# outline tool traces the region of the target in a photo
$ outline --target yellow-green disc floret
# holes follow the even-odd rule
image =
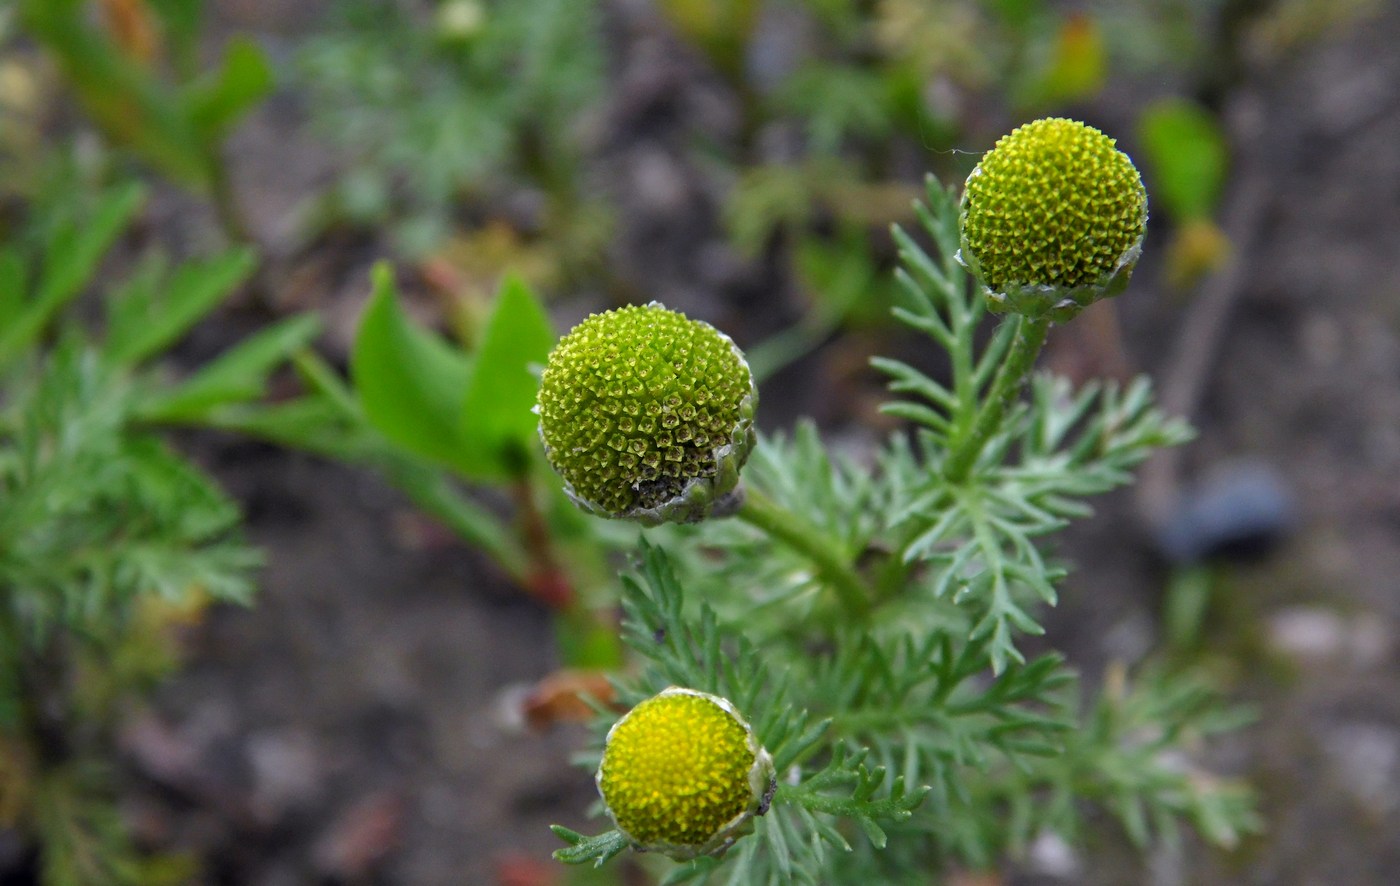
[[[632,518],[647,523],[696,520],[706,515],[715,500],[736,488],[739,470],[753,445],[753,414],[757,398],[749,368],[733,341],[710,326],[653,303],[591,315],[561,340],[547,359],[538,400],[541,434],[551,464],[566,482],[569,493],[580,505],[603,516]]]
[[[994,296],[994,306],[1033,313],[1071,301],[1080,306],[1120,290],[1139,255],[1147,217],[1147,198],[1139,173],[1128,156],[1116,148],[1114,140],[1081,122],[1060,118],[1046,118],[1023,125],[997,141],[968,178],[962,205],[962,257]],[[1016,296],[1028,289],[1043,297],[1029,305],[1017,304]],[[997,303],[1005,296],[1012,297],[1009,306]]]
[[[665,852],[679,860],[722,850],[742,831],[755,813],[761,814],[773,787],[772,763],[756,742],[749,727],[726,700],[696,691],[672,687],[639,704],[614,725],[608,736],[597,782],[609,812],[620,830],[641,848]]]

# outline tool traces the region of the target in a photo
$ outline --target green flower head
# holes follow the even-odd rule
[[[1063,118],[1045,118],[1023,125],[999,140],[968,177],[961,207],[961,247],[958,257],[985,286],[992,308],[1065,321],[1093,302],[1122,291],[1140,254],[1147,220],[1147,198],[1140,176],[1129,157],[1115,147],[1115,141],[1093,127]]]
[[[605,517],[634,519],[647,525],[669,522],[693,522],[733,506],[740,470],[755,442],[753,419],[758,394],[745,359],[732,340],[709,325],[652,303],[591,315],[561,340],[547,359],[536,409],[547,456],[572,499],[586,510]]]
[[[765,814],[777,785],[771,758],[759,744],[751,728],[726,699],[693,690],[671,687],[637,705],[609,731],[596,781],[616,826],[640,849],[661,852],[677,860],[721,853],[750,828],[754,816]]]

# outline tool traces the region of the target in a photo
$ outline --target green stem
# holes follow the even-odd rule
[[[873,602],[876,606],[900,594],[906,588],[912,565],[905,562],[898,548],[883,555],[883,562],[874,574],[873,586],[874,590]]]
[[[776,503],[752,487],[745,489],[744,501],[735,516],[808,558],[834,590],[842,606],[849,615],[862,619],[868,615],[873,597],[865,583],[840,553],[842,545],[821,530]]]
[[[226,164],[217,147],[210,147],[207,152],[208,184],[210,197],[219,223],[226,237],[236,245],[259,246],[252,233],[238,204]]]
[[[949,483],[960,484],[968,478],[979,456],[989,440],[999,431],[1007,411],[1019,392],[1045,341],[1051,321],[1049,317],[1029,318],[1018,316],[1015,320],[1019,325],[1006,357],[993,380],[991,386],[971,428],[959,440],[944,462],[943,473]]]

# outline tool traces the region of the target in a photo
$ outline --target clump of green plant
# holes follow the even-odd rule
[[[144,196],[138,186],[107,189],[87,213],[70,206],[34,207],[27,226],[0,248],[0,825],[15,828],[39,850],[40,881],[48,886],[183,883],[191,873],[187,860],[144,855],[132,847],[117,809],[112,735],[125,712],[179,661],[173,629],[216,601],[248,601],[259,556],[239,536],[240,511],[204,473],[174,450],[160,434],[159,424],[196,405],[261,397],[268,372],[316,331],[305,319],[273,327],[177,382],[160,365],[160,357],[250,274],[255,259],[242,248],[171,268],[159,256],[144,259],[124,282],[104,286],[102,330],[92,333],[69,306],[90,287],[105,253],[139,209]]]
[[[1083,499],[1131,481],[1131,470],[1155,449],[1187,440],[1189,428],[1154,409],[1148,381],[1081,387],[1030,371],[1052,325],[1121,290],[1136,260],[1146,222],[1146,197],[1132,163],[1099,131],[1067,120],[1041,120],[1012,132],[981,160],[962,197],[931,180],[917,216],[937,258],[904,230],[893,232],[901,254],[899,318],[948,355],[949,374],[940,380],[897,360],[876,359],[899,398],[884,408],[914,429],[891,437],[868,464],[831,455],[808,424],[789,437],[758,437],[733,503],[699,522],[652,530],[635,572],[623,579],[624,638],[641,667],[617,680],[618,699],[632,714],[601,713],[597,721],[600,790],[615,827],[591,838],[560,826],[563,862],[600,864],[632,847],[676,858],[663,883],[919,883],[954,866],[989,868],[1046,832],[1075,840],[1093,807],[1111,812],[1135,844],[1176,839],[1183,818],[1213,843],[1228,846],[1257,825],[1247,789],[1201,770],[1190,752],[1200,737],[1241,722],[1193,676],[1148,668],[1132,676],[1116,669],[1093,699],[1085,699],[1076,674],[1056,652],[1028,655],[1023,638],[1043,633],[1039,612],[1054,603],[1067,570],[1054,559],[1046,537],[1090,511]],[[557,352],[544,372],[571,371],[578,386],[549,393],[604,426],[641,414],[708,408],[708,386],[693,385],[684,359],[650,360],[635,328],[612,313],[595,317],[587,372],[567,348]],[[641,433],[633,421],[628,431],[608,426],[570,452],[586,460],[593,445],[624,454]],[[977,335],[989,308],[1007,313],[990,339]],[[647,480],[624,472],[608,475],[638,495]],[[708,440],[698,449],[718,463],[728,455]],[[713,702],[659,703],[680,691]],[[971,277],[967,268],[996,268],[995,277]]]
[[[130,151],[168,178],[211,198],[227,236],[242,243],[252,239],[232,192],[227,163],[222,153],[225,138],[235,124],[272,90],[272,71],[261,49],[246,37],[230,40],[219,68],[204,73],[196,64],[203,0],[163,0],[146,4],[94,4],[84,0],[19,0],[17,6],[22,30],[49,52],[91,119],[116,146]],[[93,6],[102,6],[102,15],[95,15]]]
[[[1137,124],[1148,174],[1153,178],[1159,200],[1174,228],[1167,250],[1165,277],[1176,288],[1187,288],[1224,263],[1230,253],[1230,242],[1216,219],[1229,169],[1229,152],[1222,126],[1203,107],[1183,99],[1167,98],[1155,101],[1144,109]]]
[[[570,503],[544,462],[532,408],[540,381],[531,370],[543,363],[555,338],[548,316],[532,289],[514,275],[506,279],[493,300],[477,341],[471,346],[447,340],[412,319],[401,298],[392,268],[386,262],[373,269],[372,289],[351,351],[348,380],[311,350],[302,350],[292,359],[305,391],[299,396],[272,403],[243,400],[188,398],[161,412],[164,420],[248,435],[376,470],[418,506],[492,561],[510,581],[558,614],[560,651],[565,664],[578,668],[614,665],[619,660],[615,628],[600,614],[610,582],[598,533]],[[315,325],[312,317],[289,322]]]
[[[340,0],[332,27],[307,43],[297,60],[316,128],[344,151],[348,166],[332,197],[333,209],[355,222],[391,225],[401,249],[415,257],[437,248],[467,215],[460,209],[485,196],[498,196],[507,184],[536,186],[548,202],[542,226],[558,252],[592,237],[586,228],[597,213],[585,203],[579,189],[579,129],[581,114],[596,103],[602,88],[603,58],[596,2],[567,0],[438,0],[434,2],[384,3],[373,0]]]

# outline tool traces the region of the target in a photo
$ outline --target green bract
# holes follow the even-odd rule
[[[536,408],[548,460],[565,481],[567,493],[584,509],[605,517],[634,519],[647,525],[698,520],[715,512],[720,499],[735,490],[742,465],[754,443],[753,415],[758,396],[747,363],[731,339],[710,326],[653,303],[591,315],[562,339],[548,357]]]
[[[986,287],[993,308],[1036,317],[1050,312],[1053,319],[1066,320],[1091,303],[1123,289],[1139,256],[1147,218],[1146,193],[1136,167],[1110,137],[1080,122],[1048,117],[1022,126],[998,140],[967,179],[961,210],[961,249],[958,257]]]

